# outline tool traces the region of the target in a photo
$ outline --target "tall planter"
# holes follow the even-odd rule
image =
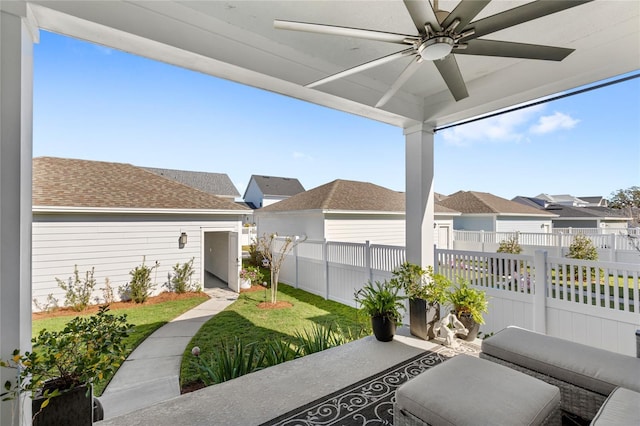
[[[466,312],[457,312],[456,315],[460,321],[469,332],[465,335],[460,333],[455,336],[466,341],[472,341],[476,339],[478,335],[479,331],[480,324],[475,321],[470,313]]]
[[[58,426],[62,425],[71,426],[91,426],[93,422],[93,399],[90,384],[77,387],[58,396],[51,398],[48,405],[41,410],[41,406],[46,399],[42,397],[35,397],[32,401],[32,411],[35,416],[33,423],[34,426]]]
[[[387,342],[392,341],[396,331],[396,324],[395,320],[386,316],[371,316],[372,329],[377,340],[383,342]]]
[[[438,303],[429,303],[424,299],[419,298],[409,299],[410,323],[410,330],[411,334],[424,340],[429,340],[436,337],[433,330],[435,325],[440,319],[440,307]]]

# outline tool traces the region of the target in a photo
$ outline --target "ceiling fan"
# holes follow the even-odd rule
[[[505,57],[556,61],[561,61],[575,50],[568,48],[482,39],[480,37],[526,22],[586,3],[593,0],[539,0],[472,22],[471,22],[491,0],[461,0],[454,10],[449,12],[438,9],[438,0],[433,0],[433,7],[428,0],[403,0],[406,7],[417,29],[418,35],[392,33],[372,30],[302,22],[274,20],[274,28],[281,29],[353,37],[404,45],[409,47],[399,51],[334,74],[306,85],[311,88],[402,58],[411,57],[412,59],[408,65],[378,102],[375,107],[382,107],[397,92],[424,61],[432,61],[438,70],[456,101],[469,97],[466,86],[455,58],[457,54]]]

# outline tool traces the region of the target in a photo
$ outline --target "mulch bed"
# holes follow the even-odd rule
[[[133,301],[123,302],[114,302],[109,305],[110,312],[121,309],[130,308],[161,303],[169,301],[196,298],[206,299],[210,297],[202,292],[191,292],[178,294],[171,292],[163,292],[156,296],[150,297],[147,300],[144,304],[137,304]],[[32,314],[32,319],[34,320],[64,316],[74,316],[97,313],[101,305],[90,305],[83,311],[74,311],[73,309],[66,307],[57,308],[49,312],[37,312]]]

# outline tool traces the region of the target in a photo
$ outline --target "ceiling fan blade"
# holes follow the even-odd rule
[[[538,0],[476,21],[469,25],[467,29],[473,28],[475,32],[464,40],[471,40],[513,26],[555,13],[589,2],[594,0],[555,0],[551,1],[545,0]]]
[[[429,23],[434,31],[441,31],[441,27],[438,21],[434,10],[429,0],[404,0],[404,3],[419,33],[422,35],[426,34],[425,24]]]
[[[393,84],[380,100],[376,103],[375,107],[378,108],[386,104],[389,100],[404,84],[417,70],[421,66],[419,65],[423,62],[422,57],[418,56],[412,60],[399,76]]]
[[[461,29],[466,27],[491,0],[462,0],[443,22],[441,27],[446,28],[453,23],[456,19],[461,20],[457,27]]]
[[[279,20],[274,20],[274,28],[280,29],[307,32],[343,36],[353,37],[371,40],[379,41],[402,44],[412,44],[412,41],[420,39],[417,36],[392,33],[370,30],[319,24],[299,22]]]
[[[469,96],[462,76],[457,63],[453,54],[450,54],[443,59],[432,61],[437,68],[444,80],[455,100],[458,101]]]
[[[409,48],[368,62],[337,73],[306,85],[305,87],[311,88],[357,73],[368,69],[373,68],[403,57],[414,54],[415,52],[414,48]]]
[[[465,49],[458,49],[454,50],[454,54],[477,55],[531,59],[555,61],[561,61],[574,51],[574,49],[565,48],[550,46],[490,40],[471,40]]]

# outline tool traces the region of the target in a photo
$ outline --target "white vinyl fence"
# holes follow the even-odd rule
[[[453,249],[467,251],[496,252],[501,241],[516,238],[523,249],[523,253],[532,255],[537,250],[546,250],[551,255],[562,257],[566,255],[576,235],[582,234],[591,240],[598,252],[599,259],[614,262],[633,263],[640,262],[640,236],[633,227],[617,233],[597,233],[577,232],[590,228],[582,228],[578,230],[570,228],[566,228],[569,232],[538,233],[469,231],[453,230]]]
[[[486,324],[480,327],[484,334],[494,333],[509,325],[515,325],[585,344],[635,356],[635,330],[640,328],[640,263],[591,262],[548,256],[547,252],[540,250],[533,255],[518,255],[435,249],[436,271],[445,275],[455,282],[460,277],[469,281],[471,285],[485,291],[489,297],[489,313],[485,315]],[[295,247],[284,262],[280,276],[280,281],[301,289],[350,306],[355,306],[354,293],[369,281],[383,281],[391,278],[391,272],[405,260],[405,247],[354,243],[315,241],[306,240]]]

